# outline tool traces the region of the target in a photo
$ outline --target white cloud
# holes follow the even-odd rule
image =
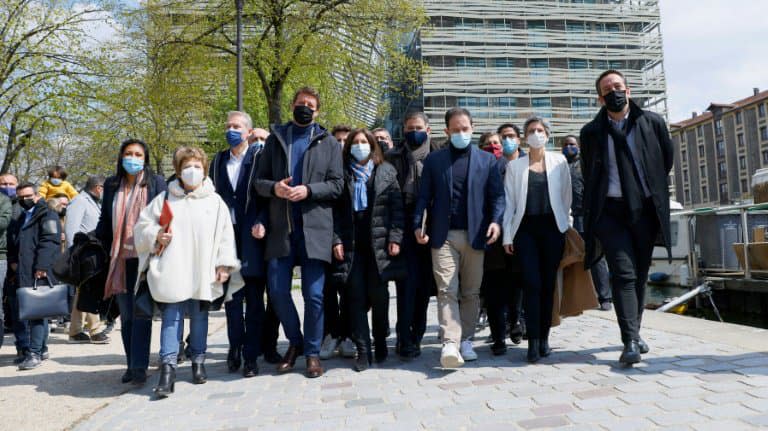
[[[765,21],[768,14],[768,0],[660,0],[668,96],[669,118],[672,123],[689,118],[692,111],[701,112],[712,102],[727,103],[750,96],[754,86],[764,90],[768,89],[768,26]]]

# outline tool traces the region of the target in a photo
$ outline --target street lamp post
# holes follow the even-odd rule
[[[236,10],[236,75],[237,107],[237,111],[243,111],[243,81],[242,58],[242,22],[243,6],[244,0],[235,0]]]

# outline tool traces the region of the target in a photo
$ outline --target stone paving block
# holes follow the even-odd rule
[[[651,404],[635,404],[635,405],[616,407],[610,408],[610,411],[617,416],[624,418],[631,417],[639,418],[640,417],[647,417],[663,413],[661,409]]]
[[[597,424],[593,425],[593,429],[597,429],[598,426],[602,426],[605,429],[611,431],[644,431],[656,428],[652,422],[645,418],[639,417],[641,418],[628,418],[614,419],[606,421],[602,421]]]
[[[567,391],[559,392],[548,392],[533,396],[532,398],[538,406],[543,406],[555,404],[571,404],[577,400],[577,398]]]
[[[751,425],[765,429],[768,425],[768,414],[759,415],[749,416],[742,418],[743,421]]]
[[[705,402],[715,405],[719,405],[736,402],[742,402],[757,399],[744,391],[739,391],[737,392],[727,392],[715,393],[704,398]]]
[[[381,398],[363,398],[359,399],[348,400],[345,404],[346,408],[369,406],[379,404],[383,404],[384,400]]]
[[[513,397],[515,398],[502,398],[492,399],[487,402],[487,406],[492,410],[496,411],[509,410],[521,408],[532,408],[534,404],[531,399],[527,398]]]
[[[648,419],[660,426],[667,428],[668,427],[683,425],[705,421],[706,418],[693,412],[674,412],[654,416],[649,418]]]
[[[617,395],[619,394],[615,389],[611,388],[602,388],[598,389],[595,389],[573,393],[576,397],[583,400],[584,399],[597,398]]]
[[[665,379],[661,379],[658,383],[661,385],[671,389],[693,386],[697,386],[702,385],[700,381],[694,377],[689,375],[684,377],[674,377]]]
[[[668,398],[656,401],[655,404],[662,409],[669,412],[680,411],[693,411],[700,408],[704,408],[708,406],[708,404],[700,399],[701,398],[678,398],[672,399]]]
[[[570,421],[576,424],[595,424],[596,427],[603,423],[618,420],[617,416],[613,415],[608,409],[596,409],[598,410],[580,411],[575,411],[566,415]]]
[[[631,405],[637,403],[664,403],[671,400],[663,394],[652,392],[641,392],[635,393],[629,392],[631,393],[622,393],[617,396],[626,403]]]
[[[738,404],[733,403],[731,404],[725,404],[710,406],[697,410],[698,413],[712,419],[731,419],[748,416],[755,413],[754,411]]]
[[[703,398],[712,393],[700,387],[689,386],[687,387],[683,387],[672,389],[668,389],[663,391],[667,396],[671,398],[692,397],[699,397]]]
[[[612,396],[610,397],[604,397],[594,398],[582,400],[578,400],[575,402],[576,406],[583,410],[603,409],[607,408],[624,406],[627,405],[616,396]]]
[[[545,428],[550,428],[568,425],[569,423],[568,419],[564,416],[553,416],[549,417],[544,417],[519,421],[518,424],[520,427],[527,430]]]
[[[535,408],[531,409],[534,415],[539,417],[552,416],[564,415],[575,410],[571,404],[552,404],[554,405],[549,405]]]
[[[741,401],[741,404],[759,413],[768,413],[768,400],[764,399],[756,398],[749,398],[751,399]]]
[[[737,381],[724,381],[720,382],[708,382],[702,385],[702,387],[712,392],[718,393],[735,392],[741,392],[750,389],[750,387],[741,382]]]
[[[470,419],[473,424],[500,423],[505,423],[512,424],[523,420],[532,419],[536,417],[529,409],[521,408],[519,409],[513,409],[501,411],[494,411],[490,413],[478,414],[471,414]]]
[[[735,372],[746,375],[751,376],[763,376],[768,375],[768,366],[761,366],[763,367],[758,367],[740,368],[736,369]]]
[[[716,421],[709,421],[690,425],[695,431],[739,431],[754,430],[754,427],[743,422],[735,420],[718,420]]]
[[[739,366],[744,367],[760,367],[765,366],[768,362],[768,355],[758,354],[755,356],[744,359],[733,361],[733,363]]]

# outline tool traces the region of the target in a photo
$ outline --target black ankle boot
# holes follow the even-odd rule
[[[540,359],[540,339],[535,339],[529,338],[528,341],[527,362],[532,363],[537,363]]]
[[[241,349],[238,347],[230,347],[227,357],[227,364],[229,372],[233,373],[239,370],[241,363]]]
[[[358,351],[354,367],[355,371],[360,372],[364,371],[368,369],[370,364],[368,357],[368,353],[364,351]]]
[[[552,349],[550,347],[548,342],[548,338],[544,338],[540,340],[539,349],[539,353],[541,357],[548,357],[552,353]]]
[[[158,385],[154,388],[154,392],[156,393],[159,398],[165,398],[170,394],[174,392],[176,375],[175,368],[170,364],[163,364],[161,369],[161,373],[159,378]]]
[[[203,384],[207,382],[207,376],[204,364],[202,363],[192,363],[192,368],[193,384]]]
[[[377,339],[374,344],[375,346],[375,360],[378,364],[387,360],[388,354],[388,347],[386,339]]]

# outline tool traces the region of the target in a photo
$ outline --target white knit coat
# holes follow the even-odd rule
[[[171,241],[160,256],[154,256],[157,235],[161,228],[158,223],[166,193],[161,193],[152,200],[142,212],[134,230],[135,245],[139,256],[139,268],[146,269],[148,264],[147,279],[153,300],[163,303],[176,303],[191,299],[210,301],[223,296],[223,286],[215,282],[216,266],[230,267],[230,281],[226,300],[230,300],[232,294],[241,288],[244,284],[239,272],[240,262],[237,257],[234,233],[228,207],[215,190],[210,179],[206,177],[199,188],[186,195],[177,179],[168,185],[168,200],[173,216],[170,226],[172,235]]]

